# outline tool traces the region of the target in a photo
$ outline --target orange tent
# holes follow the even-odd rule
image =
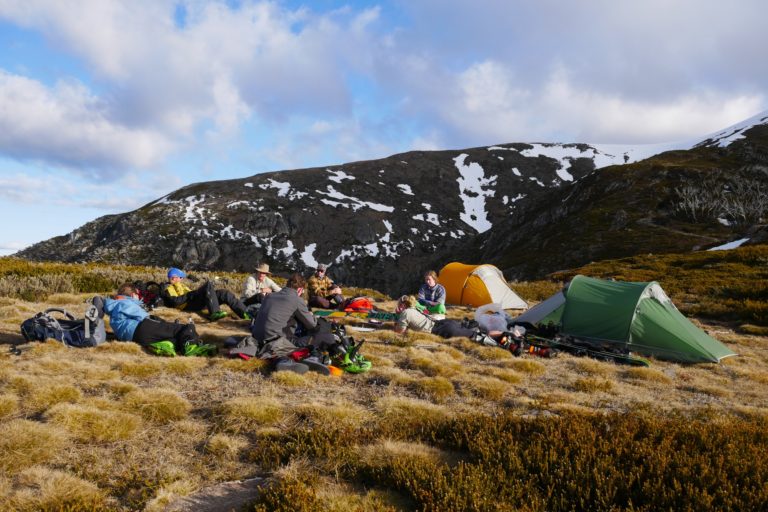
[[[444,266],[439,273],[439,282],[446,288],[446,303],[476,307],[491,303],[500,303],[504,309],[528,309],[527,303],[510,289],[502,273],[497,267],[488,264],[474,265],[453,262]]]

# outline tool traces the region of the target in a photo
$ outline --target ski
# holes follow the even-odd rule
[[[620,364],[635,366],[650,367],[650,361],[644,358],[638,356],[594,348],[586,345],[573,342],[557,337],[553,339],[528,334],[524,337],[530,345],[564,351],[577,356],[586,356],[602,360],[608,360]]]
[[[339,318],[348,317],[371,320],[388,321],[394,321],[397,317],[396,313],[392,313],[377,311],[368,312],[364,311],[354,311],[350,312],[333,310],[313,310],[313,314],[318,317],[333,318]]]

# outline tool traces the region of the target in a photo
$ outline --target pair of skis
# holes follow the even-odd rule
[[[552,338],[546,338],[531,334],[525,334],[525,342],[535,347],[546,348],[567,352],[577,356],[585,356],[594,358],[599,360],[610,361],[620,364],[635,366],[650,367],[650,361],[644,358],[627,353],[616,352],[595,347],[584,343],[580,343],[576,340],[559,336]]]
[[[398,316],[394,313],[378,311],[372,311],[368,312],[364,311],[352,311],[350,312],[334,310],[313,310],[313,314],[318,317],[333,318],[339,318],[348,317],[362,319],[372,321],[370,320],[385,321],[394,321]]]

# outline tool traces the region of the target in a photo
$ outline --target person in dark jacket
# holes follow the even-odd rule
[[[207,309],[210,321],[215,321],[227,316],[226,312],[221,310],[220,304],[228,305],[239,318],[250,320],[250,316],[246,310],[246,306],[230,291],[223,289],[216,289],[210,281],[193,291],[182,282],[187,275],[179,268],[170,268],[168,272],[168,284],[164,285],[160,294],[165,306],[186,311],[197,312]]]
[[[280,291],[268,294],[264,299],[258,315],[251,326],[251,333],[261,347],[258,354],[261,359],[274,359],[277,369],[289,369],[295,371],[307,370],[296,366],[303,363],[291,364],[287,356],[302,347],[308,347],[315,358],[318,351],[329,349],[335,344],[330,328],[324,329],[318,322],[302,298],[306,282],[300,274],[296,273],[291,276]],[[296,327],[300,325],[307,335],[296,336]]]
[[[193,324],[168,322],[160,319],[150,317],[149,313],[143,308],[137,292],[132,284],[127,283],[120,286],[114,298],[107,298],[104,307],[104,311],[110,318],[110,325],[118,340],[123,341],[133,341],[159,354],[172,356],[177,354],[192,355],[201,355],[210,353],[215,347],[202,344]]]

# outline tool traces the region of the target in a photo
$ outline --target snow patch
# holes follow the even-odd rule
[[[749,238],[745,238],[737,240],[719,246],[708,249],[708,251],[723,250],[727,250],[737,248],[744,244],[746,242],[750,240]]]
[[[310,268],[316,268],[319,263],[314,259],[314,254],[317,244],[313,243],[306,246],[300,257],[306,266]]]
[[[710,135],[703,141],[698,143],[693,147],[706,146],[714,146],[725,147],[736,141],[745,137],[744,133],[749,129],[756,125],[768,123],[768,112],[763,112],[732,126],[731,126],[720,132]]]
[[[454,159],[455,165],[459,172],[460,176],[457,180],[459,184],[460,196],[464,206],[464,210],[460,215],[461,220],[474,228],[480,233],[487,231],[493,226],[488,219],[485,204],[486,198],[495,195],[495,190],[485,188],[490,187],[496,182],[496,177],[485,178],[483,168],[477,163],[464,164],[468,154],[462,153]]]
[[[290,183],[286,182],[279,182],[275,180],[270,178],[267,183],[258,186],[263,190],[267,190],[268,188],[272,188],[277,189],[277,197],[286,197],[290,189]]]
[[[396,185],[404,194],[409,195],[414,195],[410,186],[406,184],[399,184],[397,185]]]
[[[248,182],[243,185],[246,187],[253,188],[253,184],[252,182]]]
[[[355,177],[347,174],[341,170],[333,171],[329,169],[326,169],[327,172],[333,175],[328,178],[329,180],[340,184],[344,180],[354,180]]]
[[[529,177],[529,180],[533,181],[537,184],[542,187],[545,187],[545,184],[541,182],[538,178],[534,177]]]
[[[188,203],[185,208],[185,212],[184,221],[188,222],[193,221],[199,216],[201,220],[206,209],[196,206],[204,202],[205,198],[205,194],[202,194],[199,199],[195,196],[189,196],[184,199]]]
[[[328,196],[339,201],[333,201],[322,199],[320,200],[326,204],[329,204],[333,206],[342,206],[356,211],[364,207],[367,207],[375,211],[388,212],[393,212],[395,207],[369,202],[363,201],[357,198],[347,196],[335,190],[332,185],[327,185],[327,192],[319,191],[315,191],[319,194]]]
[[[419,214],[412,217],[413,219],[431,223],[440,227],[438,215],[433,213],[428,213],[426,214]],[[417,230],[413,232],[418,232]]]

